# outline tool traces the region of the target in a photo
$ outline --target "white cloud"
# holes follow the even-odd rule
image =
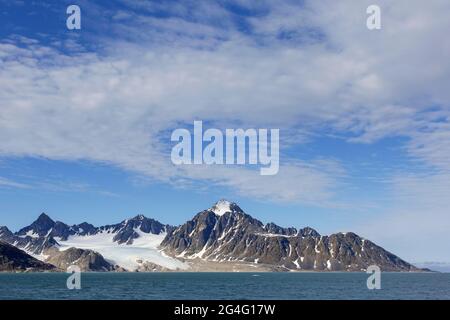
[[[263,178],[249,169],[220,167],[196,168],[176,168],[171,165],[165,132],[190,123],[195,119],[207,120],[216,126],[274,127],[290,132],[300,132],[299,142],[325,131],[350,137],[348,143],[371,143],[386,137],[404,137],[409,141],[401,151],[418,160],[435,175],[424,184],[434,193],[417,189],[424,177],[415,178],[414,183],[392,178],[389,186],[399,186],[413,198],[423,199],[431,215],[437,218],[429,221],[428,233],[448,225],[449,217],[440,209],[450,204],[443,194],[450,190],[445,180],[450,169],[449,121],[450,113],[450,44],[446,39],[450,26],[448,1],[379,1],[382,11],[382,31],[367,31],[365,9],[370,1],[331,1],[307,1],[301,6],[284,3],[273,5],[267,2],[257,7],[241,0],[239,6],[261,13],[256,17],[244,18],[252,35],[240,32],[226,6],[204,3],[193,11],[181,6],[171,9],[172,18],[165,19],[147,16],[143,13],[170,9],[149,7],[131,11],[136,2],[127,1],[130,10],[120,12],[121,24],[111,25],[112,38],[98,38],[104,50],[97,55],[76,50],[76,55],[68,55],[33,40],[18,37],[0,43],[0,153],[4,156],[29,156],[71,160],[84,159],[112,164],[177,186],[198,180],[224,186],[248,196],[278,201],[327,204],[335,202],[336,191],[342,187],[340,179],[352,170],[324,170],[315,163],[282,157],[279,176]],[[397,221],[386,235],[393,234],[401,228],[401,222],[415,220],[395,211],[407,212],[417,205],[408,201],[379,217],[386,222]],[[416,227],[402,230],[420,230],[421,218],[418,209]],[[396,201],[401,201],[403,191],[395,193]],[[297,138],[285,140],[291,147]],[[127,24],[127,14],[134,16]]]
[[[279,67],[276,61],[272,61],[273,55],[300,55],[287,52],[268,52],[271,57],[265,57],[255,48],[247,48],[244,54],[236,52],[236,48],[224,48],[222,52],[210,51],[200,52],[190,49],[151,53],[134,61],[134,57],[115,57],[101,58],[90,55],[78,56],[76,60],[48,48],[32,46],[31,51],[8,44],[1,47],[6,57],[0,82],[5,90],[1,98],[3,102],[1,125],[2,136],[11,138],[1,141],[0,150],[4,156],[36,156],[54,159],[85,159],[111,163],[127,169],[142,173],[159,180],[176,183],[179,178],[207,180],[233,188],[239,192],[261,198],[269,197],[281,201],[299,201],[315,199],[322,204],[336,178],[317,169],[286,165],[282,172],[290,171],[289,177],[280,175],[268,181],[245,169],[221,168],[210,168],[202,170],[202,176],[192,167],[174,169],[168,156],[167,144],[160,142],[161,131],[169,130],[197,118],[210,120],[219,125],[235,123],[235,119],[249,126],[277,127],[286,122],[294,124],[289,115],[295,112],[296,98],[293,89],[285,88],[289,83],[289,79],[284,79],[279,85],[271,86],[272,81],[278,78]],[[261,61],[250,69],[245,66],[256,54]],[[272,112],[278,101],[283,104],[286,111]],[[242,105],[257,109],[258,113],[248,113]],[[236,66],[239,54],[245,60]],[[41,54],[52,64],[42,63]],[[245,178],[258,186],[253,186],[244,182]],[[271,114],[271,123],[267,122],[267,115]],[[306,190],[308,186],[312,192],[308,196]],[[290,94],[283,97],[285,91]]]
[[[26,184],[14,181],[11,180],[3,177],[0,177],[0,187],[15,188],[19,188],[21,189],[25,188],[29,188],[30,186]]]

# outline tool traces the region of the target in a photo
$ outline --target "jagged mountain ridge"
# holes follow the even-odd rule
[[[7,227],[0,227],[0,239],[43,261],[51,263],[61,269],[75,263],[84,271],[122,271],[127,270],[132,271],[136,269],[145,270],[149,268],[156,269],[147,258],[155,258],[157,245],[161,242],[167,232],[171,231],[173,227],[169,225],[164,225],[155,220],[139,215],[116,224],[96,227],[86,222],[71,226],[59,221],[54,221],[43,212],[33,223],[15,233],[11,232]],[[134,247],[134,242],[139,240],[141,243],[144,236],[150,240],[150,245],[140,243]],[[162,257],[156,257],[157,261],[161,261]],[[151,237],[156,237],[157,244],[152,243],[156,240]],[[106,256],[101,255],[106,252]]]
[[[16,247],[25,251],[29,254],[39,255],[46,250],[55,246],[58,244],[54,238],[50,235],[40,236],[37,234],[32,236],[30,235],[22,235],[18,233],[20,232],[15,233],[11,232],[7,227],[3,226],[0,229],[0,239]]]
[[[90,236],[105,232],[115,234],[113,241],[119,244],[125,243],[132,244],[134,239],[138,238],[139,235],[136,230],[140,230],[145,233],[158,234],[171,231],[173,227],[169,225],[164,225],[153,219],[140,215],[134,217],[123,221],[117,224],[96,227],[86,222],[79,224],[70,226],[60,221],[53,221],[47,214],[43,213],[33,223],[15,233],[12,232],[5,226],[0,227],[0,239],[12,244],[29,252],[38,255],[48,249],[58,245],[58,241],[65,241],[71,236]]]
[[[46,260],[61,268],[82,258],[84,270],[107,271],[122,269],[147,271],[154,270],[186,269],[187,264],[193,265],[197,260],[222,264],[238,262],[256,266],[274,266],[278,270],[357,271],[365,270],[369,265],[377,264],[383,271],[414,271],[419,270],[396,256],[371,242],[351,232],[322,236],[315,230],[308,227],[300,229],[281,227],[273,223],[264,224],[246,213],[236,204],[222,199],[209,209],[200,212],[187,222],[177,227],[162,224],[155,220],[140,215],[117,224],[97,227],[85,222],[77,225],[69,226],[61,222],[56,222],[43,213],[29,226],[14,233],[5,227],[0,227],[0,239],[23,249],[28,253],[44,256]],[[105,248],[105,241],[115,249],[132,248],[139,246],[139,252],[130,251],[135,260],[132,267],[129,261],[117,256],[117,252],[112,252],[109,247]],[[68,246],[72,246],[83,251],[69,250]],[[101,246],[97,245],[100,238],[103,242]],[[153,243],[148,247],[147,242]]]
[[[368,240],[364,239],[353,233],[340,233],[327,236],[322,236],[312,228],[304,228],[297,231],[295,228],[283,228],[271,223],[265,225],[247,214],[235,204],[222,200],[219,204],[199,213],[192,219],[168,234],[161,245],[164,250],[177,257],[191,259],[199,258],[212,261],[225,262],[238,261],[252,263],[274,265],[290,270],[357,271],[365,270],[369,265],[377,265],[384,271],[413,271],[418,269]]]
[[[103,226],[99,228],[94,232],[109,231],[116,234],[113,240],[120,244],[124,243],[129,244],[133,244],[133,239],[139,238],[139,234],[135,231],[138,229],[144,233],[159,234],[166,232],[170,232],[174,227],[169,225],[165,225],[153,219],[145,217],[144,215],[139,215],[135,217],[124,221],[119,224]]]

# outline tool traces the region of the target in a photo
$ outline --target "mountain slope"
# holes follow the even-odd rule
[[[139,238],[141,233],[158,235],[166,232],[174,228],[168,225],[164,225],[154,219],[148,218],[142,215],[138,215],[130,219],[125,220],[118,224],[113,225],[109,225],[98,228],[93,234],[97,234],[106,231],[115,234],[113,240],[119,244],[125,243],[131,245],[135,239]]]
[[[14,246],[4,242],[0,242],[0,271],[6,271],[10,272],[21,271],[47,271],[56,270],[55,266],[40,261],[32,257]]]
[[[259,264],[275,265],[289,270],[358,271],[364,270],[371,265],[378,265],[383,271],[413,271],[418,269],[368,240],[364,239],[353,233],[342,233],[323,236],[311,228],[305,228],[298,231],[294,228],[282,228],[272,223],[266,225],[246,214],[236,204],[222,200],[217,204],[207,210],[200,212],[191,220],[176,229],[165,238],[161,245],[164,250],[176,257],[187,259],[199,258],[207,261],[228,262],[236,261]]]
[[[45,261],[57,267],[62,270],[67,270],[68,267],[72,265],[77,265],[83,272],[90,271],[114,271],[115,267],[104,259],[102,255],[92,250],[87,250],[72,247],[64,251],[57,251]]]

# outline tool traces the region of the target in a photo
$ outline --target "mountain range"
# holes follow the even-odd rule
[[[43,212],[31,225],[14,232],[4,226],[0,228],[0,271],[29,270],[37,271],[66,270],[68,266],[76,264],[84,271],[365,271],[369,265],[377,265],[384,271],[421,271],[419,269],[372,242],[351,232],[321,235],[315,230],[309,227],[298,229],[291,227],[285,228],[272,223],[264,224],[246,213],[235,203],[224,200],[220,200],[210,208],[197,213],[192,219],[177,227],[163,224],[153,219],[139,215],[116,224],[96,227],[86,222],[70,226],[62,222],[53,220]]]

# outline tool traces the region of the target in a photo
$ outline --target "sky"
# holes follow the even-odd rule
[[[311,226],[323,234],[344,231],[353,231],[409,261],[450,261],[450,43],[448,39],[450,4],[447,0],[351,1],[249,1],[146,1],[124,0],[96,1],[0,1],[0,224],[15,230],[30,223],[42,212],[69,224],[87,221],[96,225],[115,223],[139,213],[177,226],[222,198],[238,203],[243,210],[262,221],[297,227]],[[170,157],[172,147],[171,132],[178,128],[191,128],[194,120],[201,120],[206,128],[276,128],[280,130],[280,170],[275,176],[262,176],[253,166],[190,165],[174,166]],[[71,3],[81,7],[81,30],[68,30],[66,9]],[[381,9],[381,30],[368,30],[366,7],[376,3]]]

